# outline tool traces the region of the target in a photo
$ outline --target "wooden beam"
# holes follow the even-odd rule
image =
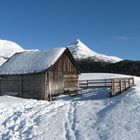
[[[107,85],[107,80],[105,78],[105,88]]]
[[[115,83],[114,79],[111,80],[112,90],[112,96],[116,95],[115,94]]]
[[[128,82],[129,88],[131,85],[130,78],[129,80],[128,78]]]
[[[134,86],[134,78],[132,78],[132,86]]]
[[[88,87],[88,79],[87,81],[87,89]]]
[[[124,85],[125,89],[124,89],[125,91],[127,87],[126,86],[126,80],[124,80]]]

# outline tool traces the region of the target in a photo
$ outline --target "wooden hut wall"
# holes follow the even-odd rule
[[[78,88],[78,75],[75,74],[71,75],[67,75],[69,74],[65,75],[64,76],[64,88]]]
[[[62,64],[60,58],[59,61],[50,69],[52,70],[49,70],[46,74],[47,79],[46,77],[47,82],[46,80],[45,85],[47,85],[45,88],[45,97],[47,97],[49,95],[59,94],[63,93],[64,87],[63,74],[62,67],[63,69]]]
[[[35,74],[23,75],[22,78],[22,94],[21,96],[25,98],[30,98],[43,99],[44,97],[44,75],[43,73],[41,74]]]
[[[4,76],[2,77],[1,78],[1,82],[0,91],[1,95],[8,95],[19,96],[21,93],[21,89],[22,91],[21,87],[22,83],[21,85],[21,77],[19,76]]]
[[[63,61],[64,65],[64,88],[74,88],[78,87],[78,74],[76,70],[69,57],[67,56],[69,55],[64,55],[64,63]]]
[[[58,59],[58,60],[53,66],[46,74],[46,78],[48,82],[46,84],[49,86],[46,86],[46,97],[47,95],[48,94],[52,94],[50,95],[57,94],[63,93],[64,89],[65,88],[69,88],[78,87],[78,74],[74,66],[71,61],[66,52]]]
[[[9,95],[22,97],[27,98],[32,98],[41,99],[43,98],[44,90],[44,74],[30,74],[28,75],[19,75],[7,76],[3,76],[1,79],[1,85],[0,92],[1,90],[1,95]]]

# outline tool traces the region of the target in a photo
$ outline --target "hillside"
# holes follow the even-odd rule
[[[103,69],[103,72],[108,72],[117,73],[131,75],[140,76],[140,61],[125,60],[123,61],[121,61],[117,63],[113,64],[106,65]]]
[[[113,73],[117,73],[131,75],[140,76],[140,61],[124,60],[123,60],[120,58],[112,56],[108,56],[101,54],[95,52],[89,48],[82,42],[78,39],[73,43],[69,45],[68,46],[70,50],[78,64],[80,68],[82,73],[95,72],[100,72]]]
[[[66,96],[60,96],[57,100],[52,102],[44,101],[39,101],[31,99],[23,99],[14,97],[6,96],[0,96],[0,139],[6,139],[15,140],[25,139],[23,140],[32,139],[34,140],[39,139],[47,139],[51,140],[55,139],[68,140],[84,140],[86,139],[91,140],[95,139],[96,140],[129,140],[140,139],[139,131],[140,127],[140,78],[135,77],[135,82],[136,86],[130,89],[123,94],[112,98],[108,98],[107,95],[110,89],[101,88],[103,89],[88,89],[83,91],[83,95],[81,96],[70,97]],[[96,73],[92,74],[82,74],[79,79],[95,79],[106,78],[125,77],[125,75],[107,74]]]
[[[140,76],[140,61],[125,60],[115,63],[109,64],[111,63],[103,62],[96,62],[89,60],[91,61],[87,60],[80,60],[82,61],[77,61],[80,67],[81,71],[81,72],[85,73],[92,72],[100,72],[113,73],[124,74],[131,75]]]
[[[22,48],[22,47],[15,43],[11,41],[4,40],[0,40],[0,65],[1,65],[10,57],[15,53],[17,52],[21,52],[25,50]]]
[[[97,53],[92,50],[82,42],[81,42],[78,38],[75,42],[67,46],[70,50],[74,57],[77,61],[84,60],[92,60],[96,62],[102,62],[115,63],[120,61],[123,59],[113,56],[109,56],[102,54]]]

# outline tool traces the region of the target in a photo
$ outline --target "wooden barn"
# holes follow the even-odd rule
[[[73,57],[68,48],[53,48],[46,51],[26,51],[28,52],[17,53],[11,57],[8,61],[3,64],[0,69],[0,95],[9,95],[26,98],[33,98],[37,99],[50,100],[53,95],[58,95],[64,92],[65,89],[72,88],[78,88],[78,76],[80,73],[79,67]]]

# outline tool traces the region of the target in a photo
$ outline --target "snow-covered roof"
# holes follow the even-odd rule
[[[67,48],[53,48],[46,51],[30,51],[19,53],[17,53],[11,57],[8,61],[1,66],[0,71],[0,75],[8,75],[21,74],[36,73],[41,72],[47,69],[57,61],[58,59],[66,49]]]

